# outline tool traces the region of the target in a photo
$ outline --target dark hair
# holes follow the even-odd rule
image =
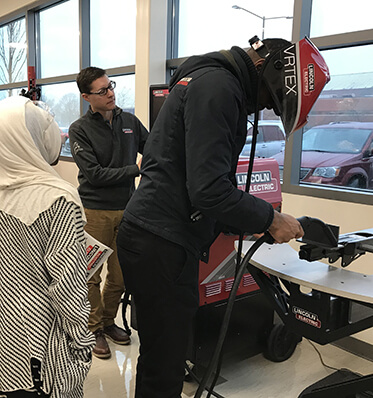
[[[105,75],[106,75],[106,70],[100,68],[94,67],[88,67],[84,69],[80,71],[80,72],[77,76],[76,80],[80,93],[90,93],[91,87],[92,82],[101,77]]]

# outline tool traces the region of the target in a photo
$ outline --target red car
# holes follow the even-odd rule
[[[69,127],[60,127],[61,142],[63,146],[68,138],[68,133]]]
[[[373,122],[341,122],[322,125],[313,127],[303,134],[302,151],[302,157],[300,175],[300,181],[307,183],[324,184],[338,186],[342,186],[365,189],[373,189]],[[280,168],[280,175],[282,175],[284,160],[284,152],[272,156],[278,161]]]

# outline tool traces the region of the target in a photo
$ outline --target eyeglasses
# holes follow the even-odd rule
[[[105,88],[103,88],[99,90],[96,92],[90,92],[87,94],[92,94],[101,96],[105,96],[109,90],[113,91],[115,89],[116,85],[117,84],[113,81],[110,81],[109,85]]]

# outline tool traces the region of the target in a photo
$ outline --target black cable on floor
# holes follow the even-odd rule
[[[195,374],[187,363],[185,363],[185,368],[187,371],[192,377],[195,382],[199,385],[200,385],[201,381]],[[207,387],[205,387],[205,390],[208,391],[208,397],[212,395],[218,398],[226,398],[211,389]]]

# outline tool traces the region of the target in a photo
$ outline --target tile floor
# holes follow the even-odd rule
[[[274,363],[267,360],[260,354],[253,357],[230,364],[223,365],[221,374],[223,382],[216,387],[216,392],[227,398],[297,398],[305,388],[330,374],[334,371],[323,366],[317,352],[307,340],[303,339],[298,345],[293,355],[287,361],[280,363]],[[94,357],[92,366],[85,384],[85,398],[134,398],[135,371],[138,352],[138,335],[133,330],[132,339],[132,344],[128,346],[120,346],[108,341],[112,351],[112,357],[108,360],[101,360]],[[373,374],[373,362],[356,356],[332,345],[316,345],[325,364],[338,369],[346,368],[363,375]],[[183,398],[189,398],[193,397],[197,387],[194,383],[184,383]],[[120,325],[121,321],[118,316],[116,324]]]

